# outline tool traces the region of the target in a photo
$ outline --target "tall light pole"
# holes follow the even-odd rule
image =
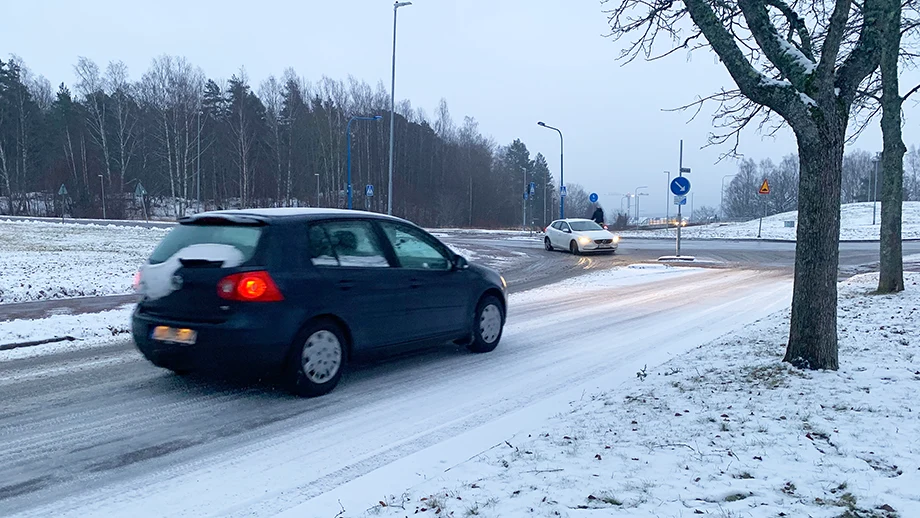
[[[201,151],[200,147],[201,131],[201,112],[199,109],[198,114],[196,141],[196,145],[197,149],[196,154],[196,181],[197,213],[201,213],[201,174],[200,163]]]
[[[400,7],[412,5],[412,2],[403,2],[395,1],[394,6],[393,37],[392,58],[391,93],[390,127],[389,136],[389,157],[388,178],[387,201],[387,214],[392,216],[393,206],[393,175],[394,153],[395,104],[395,80],[396,46],[397,12]]]
[[[724,180],[738,175],[736,174],[730,174],[728,175],[724,175],[721,182],[720,205],[720,220],[724,218],[724,191],[725,189],[724,184]]]
[[[875,174],[874,189],[873,187],[874,194],[872,198],[873,204],[873,220],[872,224],[875,225],[876,223],[877,204],[878,194],[878,185],[879,167],[881,160],[881,153],[877,153],[875,157]]]
[[[541,121],[536,124],[542,127],[556,131],[559,135],[560,139],[560,219],[565,219],[564,212],[565,198],[562,194],[562,188],[565,186],[564,181],[564,170],[563,166],[564,162],[564,141],[562,132],[557,128],[548,125]]]
[[[98,176],[100,180],[101,190],[101,194],[103,214],[103,219],[106,219],[106,204],[104,184],[104,178],[102,174],[99,174]]]
[[[639,197],[640,195],[639,190],[648,188],[648,186],[640,186],[635,189],[634,194],[636,198],[636,225],[638,230],[640,226],[639,214]],[[649,195],[646,193],[641,193],[641,195]]]
[[[355,120],[375,121],[380,119],[383,117],[376,115],[371,117],[363,116],[354,116],[350,118],[346,126],[347,154],[347,209],[353,209],[352,202],[353,196],[352,192],[351,159],[351,138],[350,129],[351,123]]]
[[[320,207],[320,174],[318,173],[313,173],[316,178],[316,207]]]
[[[669,227],[669,214],[670,200],[670,180],[671,182],[670,175],[671,175],[670,171],[664,171],[668,178],[666,188],[666,218],[665,220],[666,228]]]

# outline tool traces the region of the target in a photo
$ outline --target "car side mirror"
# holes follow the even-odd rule
[[[571,229],[565,229],[564,232],[567,233],[571,234],[572,233]]]
[[[463,257],[459,255],[455,255],[452,262],[454,270],[464,270],[469,268],[469,264],[467,260]]]

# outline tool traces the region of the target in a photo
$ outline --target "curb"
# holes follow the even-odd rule
[[[20,348],[30,347],[52,343],[67,341],[75,341],[79,339],[71,336],[65,336],[63,337],[58,337],[34,341],[16,343],[0,344],[0,351],[5,351]]]

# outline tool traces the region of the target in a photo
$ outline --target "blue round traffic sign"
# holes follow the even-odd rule
[[[689,179],[685,177],[675,177],[670,184],[670,189],[672,193],[676,196],[683,196],[687,195],[690,191],[691,185]]]
[[[591,193],[589,197],[590,202],[594,203],[598,201],[599,197],[598,196],[596,193]]]

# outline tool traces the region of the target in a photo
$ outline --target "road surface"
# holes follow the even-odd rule
[[[596,288],[577,281],[513,295],[506,334],[496,352],[477,356],[448,345],[398,360],[356,366],[331,395],[313,400],[295,399],[272,385],[178,377],[145,363],[128,342],[2,363],[0,421],[0,516],[268,516],[293,509],[296,516],[335,516],[341,499],[350,516],[357,516],[388,492],[396,492],[501,442],[516,431],[560,411],[603,381],[608,385],[630,380],[643,365],[654,367],[669,358],[789,305],[791,282],[787,272],[702,269],[637,269],[637,273]]]
[[[641,262],[654,261],[664,255],[673,254],[674,244],[670,241],[651,239],[624,239],[616,255],[594,255],[574,257],[565,252],[545,252],[538,238],[529,239],[505,234],[491,235],[457,232],[437,232],[445,242],[494,259],[491,265],[503,273],[514,290],[527,290],[591,271]],[[795,243],[711,240],[689,240],[683,243],[683,253],[700,259],[699,265],[740,268],[774,269],[791,272],[794,264]],[[76,314],[111,310],[136,300],[133,295],[52,300],[12,304],[0,304],[0,321],[43,318],[57,314]],[[878,268],[878,243],[840,243],[840,279]],[[920,254],[920,242],[903,242],[904,256]],[[920,271],[920,264],[915,262],[905,265],[908,270]]]

